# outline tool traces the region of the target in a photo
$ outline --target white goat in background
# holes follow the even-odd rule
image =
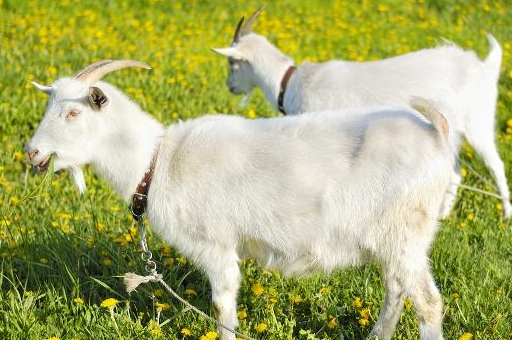
[[[293,115],[309,112],[375,105],[390,105],[407,108],[411,95],[435,100],[443,103],[443,111],[450,124],[450,141],[454,150],[459,150],[462,134],[490,169],[497,183],[502,202],[504,217],[509,218],[512,213],[509,191],[503,163],[497,151],[494,139],[495,111],[497,96],[497,85],[500,73],[501,49],[497,41],[489,34],[490,53],[484,61],[479,60],[474,52],[464,50],[452,44],[419,51],[388,59],[367,62],[331,61],[320,63],[305,62],[296,69],[285,88],[281,111],[286,114]],[[263,9],[259,9],[243,26],[244,17],[240,20],[231,47],[212,49],[227,57],[229,62],[229,74],[227,85],[232,93],[249,95],[254,87],[259,87],[270,104],[277,110],[282,81],[287,72],[294,63],[292,59],[281,52],[264,37],[251,32],[252,23]],[[440,214],[443,219],[449,215],[455,202],[457,189],[461,182],[460,165],[456,161],[451,180],[451,185],[446,194]]]
[[[314,271],[324,271],[371,262],[380,264],[386,284],[386,298],[379,318],[371,333],[382,339],[391,339],[406,295],[411,297],[417,312],[422,340],[442,340],[442,300],[431,274],[428,252],[438,227],[436,220],[449,179],[454,158],[447,141],[448,125],[443,116],[420,101],[415,105],[431,124],[411,111],[391,108],[363,108],[279,118],[251,120],[226,115],[208,116],[173,125],[166,129],[113,86],[98,80],[106,73],[124,67],[147,65],[132,61],[104,61],[90,66],[73,78],[60,79],[50,86],[35,85],[51,96],[45,114],[26,150],[32,163],[44,172],[52,154],[55,158],[54,169],[78,169],[85,164],[92,164],[128,202],[148,168],[153,155],[158,155],[148,196],[148,216],[152,225],[162,238],[198,264],[208,276],[212,290],[212,299],[219,321],[230,327],[237,327],[236,298],[240,280],[238,260],[251,256],[269,267],[281,269],[286,274],[304,274]],[[221,340],[236,339],[232,333],[219,329]],[[78,185],[84,189],[82,176],[76,176]]]

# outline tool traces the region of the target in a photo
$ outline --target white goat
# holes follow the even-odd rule
[[[483,63],[472,51],[465,51],[452,44],[431,49],[427,49],[384,60],[367,62],[331,61],[320,63],[302,63],[293,74],[285,90],[282,111],[290,115],[314,111],[334,110],[351,107],[359,107],[371,105],[390,105],[407,108],[410,96],[418,96],[442,102],[446,109],[443,113],[449,121],[451,133],[450,140],[454,150],[459,150],[461,135],[465,137],[491,170],[502,198],[503,214],[508,219],[512,213],[509,192],[503,163],[497,151],[494,139],[494,123],[501,58],[501,48],[497,41],[489,34],[490,53]],[[243,17],[239,23],[231,47],[213,50],[229,58],[229,74],[227,85],[232,93],[249,95],[254,87],[259,87],[270,104],[277,109],[282,80],[287,71],[294,63],[292,59],[281,52],[264,37],[251,32],[251,26],[261,9],[243,25]],[[449,215],[455,202],[457,189],[461,182],[460,165],[456,162],[451,180],[452,184],[446,194],[440,214],[443,219]]]
[[[228,326],[237,327],[236,298],[240,280],[239,259],[251,256],[269,267],[282,269],[285,274],[303,274],[320,270],[327,271],[372,261],[381,265],[386,285],[386,298],[379,318],[371,333],[382,339],[391,339],[406,294],[412,298],[418,314],[421,340],[442,340],[442,301],[429,267],[428,251],[437,229],[437,215],[450,177],[453,155],[447,141],[447,123],[442,115],[418,102],[416,106],[432,125],[411,111],[391,108],[364,108],[270,119],[251,120],[226,115],[208,116],[169,126],[167,130],[114,87],[98,80],[109,71],[129,66],[146,66],[134,61],[106,61],[90,66],[73,78],[60,79],[50,86],[35,85],[51,96],[46,113],[26,150],[32,163],[44,171],[52,154],[55,158],[55,170],[72,168],[76,174],[82,165],[91,164],[129,201],[155,153],[157,158],[148,197],[148,218],[160,236],[198,264],[206,273],[211,283],[213,304],[219,320]],[[233,334],[219,329],[221,340],[236,338]],[[84,180],[77,180],[82,190]]]

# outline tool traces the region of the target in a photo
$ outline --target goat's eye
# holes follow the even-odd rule
[[[71,120],[75,119],[80,113],[80,111],[76,109],[73,109],[69,111],[68,112],[66,115],[66,120],[70,121]]]

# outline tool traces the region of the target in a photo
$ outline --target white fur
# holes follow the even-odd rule
[[[459,150],[461,136],[465,137],[490,169],[497,183],[502,200],[504,217],[509,218],[512,213],[509,191],[503,163],[497,151],[494,139],[494,125],[497,94],[497,84],[500,72],[501,50],[499,43],[489,34],[490,53],[484,61],[479,60],[474,52],[464,50],[453,44],[427,49],[388,59],[368,62],[330,61],[322,63],[302,63],[292,76],[285,93],[284,102],[285,112],[290,115],[308,112],[374,105],[393,105],[407,107],[410,96],[418,96],[441,102],[446,109],[444,113],[450,123],[452,148]],[[240,38],[239,42],[226,49],[213,50],[230,58],[230,71],[227,84],[233,94],[249,93],[253,87],[260,87],[270,104],[275,108],[282,78],[289,66],[293,65],[293,60],[281,52],[264,37],[251,33]],[[461,180],[460,167],[457,162],[451,180],[452,184],[446,194],[441,213],[443,218],[449,215],[455,201],[456,192]]]
[[[112,86],[102,82],[95,85],[106,94],[110,104],[99,112],[90,108],[84,99],[88,87],[73,79],[63,79],[52,85],[51,98],[46,113],[27,150],[39,149],[41,157],[55,152],[58,166],[76,169],[88,162],[111,183],[128,202],[149,163],[156,145],[160,144],[153,180],[148,193],[148,215],[152,225],[163,239],[174,246],[204,269],[211,283],[213,303],[220,321],[230,327],[237,326],[236,297],[240,282],[239,259],[251,256],[269,267],[278,268],[288,275],[330,270],[371,262],[380,264],[385,278],[387,295],[380,317],[372,333],[383,339],[391,338],[406,295],[410,295],[418,312],[422,340],[441,340],[442,301],[429,269],[428,251],[438,227],[436,219],[449,180],[453,157],[441,126],[442,119],[432,119],[437,113],[433,111],[423,112],[425,118],[431,118],[435,128],[411,111],[382,107],[329,112],[271,119],[250,120],[231,116],[208,116],[170,126],[167,130]],[[76,119],[67,122],[64,116],[71,106],[83,111]],[[220,329],[220,339],[233,340],[236,336]],[[31,160],[37,165],[41,158]]]

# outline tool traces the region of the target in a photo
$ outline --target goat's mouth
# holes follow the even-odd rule
[[[244,92],[235,87],[229,87],[229,90],[232,94],[237,95],[241,94]]]
[[[42,161],[37,164],[36,167],[39,172],[46,172],[49,166],[53,154],[49,154],[49,155],[45,157]]]

